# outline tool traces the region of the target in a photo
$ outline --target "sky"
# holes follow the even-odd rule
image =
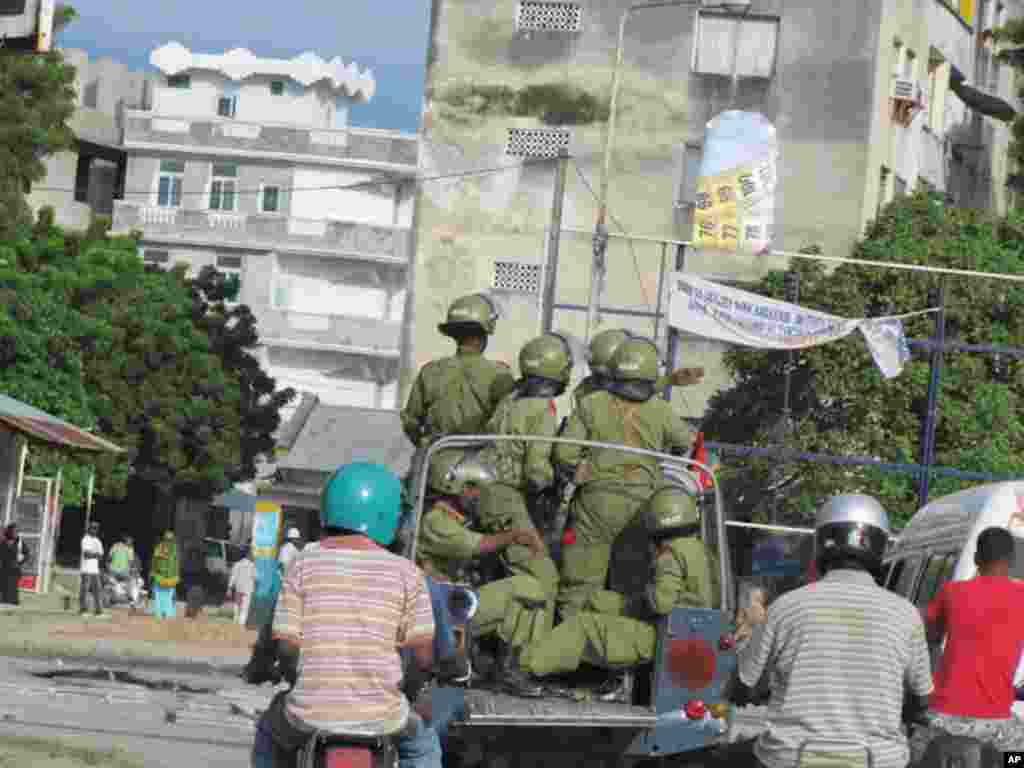
[[[371,69],[378,85],[374,98],[367,104],[352,107],[349,121],[356,126],[416,132],[421,118],[430,0],[287,0],[282,3],[255,3],[235,0],[70,0],[80,17],[59,35],[58,44],[65,48],[82,48],[92,56],[108,56],[138,70],[152,70],[148,56],[154,48],[173,40],[198,53],[220,53],[235,47],[248,48],[258,56],[287,59],[309,50],[328,60],[339,55],[347,64],[354,61],[361,70]]]

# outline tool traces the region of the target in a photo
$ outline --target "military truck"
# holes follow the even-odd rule
[[[405,554],[415,560],[420,518],[425,508],[428,473],[432,457],[440,450],[477,448],[496,441],[545,441],[591,448],[615,448],[628,453],[657,458],[667,482],[687,488],[697,487],[693,473],[701,469],[713,479],[713,492],[705,495],[701,510],[703,540],[717,556],[720,580],[719,610],[678,608],[659,622],[657,650],[653,665],[636,670],[633,697],[628,703],[608,703],[583,695],[577,698],[562,695],[526,699],[503,693],[494,684],[470,682],[467,688],[441,683],[430,692],[435,722],[450,713],[448,760],[461,768],[512,768],[568,764],[589,766],[674,765],[699,764],[700,755],[726,741],[728,707],[722,691],[737,667],[732,632],[735,595],[724,525],[722,495],[712,469],[683,457],[577,439],[515,436],[448,436],[433,444],[425,456],[416,479],[415,523]],[[446,585],[448,621],[457,628],[469,626],[477,583]],[[482,667],[481,648],[461,643],[459,653],[471,654],[474,670]],[[616,545],[630,546],[630,531],[626,531]],[[614,554],[611,569],[617,568]]]

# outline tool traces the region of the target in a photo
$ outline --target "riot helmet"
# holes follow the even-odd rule
[[[654,396],[659,373],[659,356],[657,346],[651,339],[632,337],[620,344],[612,356],[609,366],[609,373],[611,380],[608,385],[608,390],[614,394],[628,400],[640,402],[648,400]]]
[[[521,391],[528,397],[558,397],[564,392],[570,380],[573,366],[576,358],[574,351],[574,340],[565,334],[557,333],[546,333],[524,344],[519,355],[519,367],[522,378]]]
[[[642,522],[653,539],[675,538],[685,536],[695,536],[699,534],[701,518],[694,498],[683,489],[673,485],[668,485],[660,488],[649,498],[642,512]]]
[[[480,336],[485,339],[494,333],[500,314],[498,305],[494,298],[485,293],[477,293],[457,298],[449,307],[445,322],[438,325],[438,331],[458,341],[468,336]]]
[[[862,494],[840,494],[829,499],[818,511],[815,526],[815,555],[818,574],[824,574],[830,569],[851,561],[858,563],[872,573],[880,567],[888,542],[890,531],[888,516],[881,504],[873,497]]]
[[[494,482],[496,478],[492,468],[480,460],[478,451],[464,451],[460,449],[449,449],[440,451],[432,457],[428,480],[430,489],[436,494],[459,497],[463,512],[475,519],[477,515],[480,493],[483,487]]]
[[[611,360],[615,352],[623,343],[631,338],[631,334],[623,329],[607,329],[595,335],[591,341],[588,350],[588,362],[594,384],[598,387],[602,387],[606,385],[609,378],[609,368]]]

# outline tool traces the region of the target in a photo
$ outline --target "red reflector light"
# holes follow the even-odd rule
[[[716,652],[708,642],[698,635],[687,639],[672,640],[667,652],[666,667],[669,676],[674,684],[697,693],[708,687],[714,679],[717,666]]]
[[[723,651],[729,651],[734,649],[736,644],[735,636],[730,633],[726,633],[721,636],[719,643],[719,649]]]
[[[686,703],[684,711],[688,719],[694,720],[703,719],[707,713],[707,708],[704,702],[699,699],[691,699]]]
[[[324,756],[324,768],[374,768],[374,753],[365,747],[327,747]]]

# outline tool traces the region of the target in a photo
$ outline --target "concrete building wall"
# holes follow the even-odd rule
[[[195,118],[218,116],[218,104],[221,97],[233,97],[235,101],[234,119],[242,122],[295,124],[323,128],[346,128],[351,100],[344,96],[333,94],[325,84],[314,84],[307,87],[285,76],[263,75],[252,75],[239,82],[219,73],[193,70],[187,73],[188,87],[177,87],[166,76],[159,80],[153,95],[153,111],[168,116]],[[279,95],[271,92],[271,85],[276,82],[283,83],[283,90]]]

